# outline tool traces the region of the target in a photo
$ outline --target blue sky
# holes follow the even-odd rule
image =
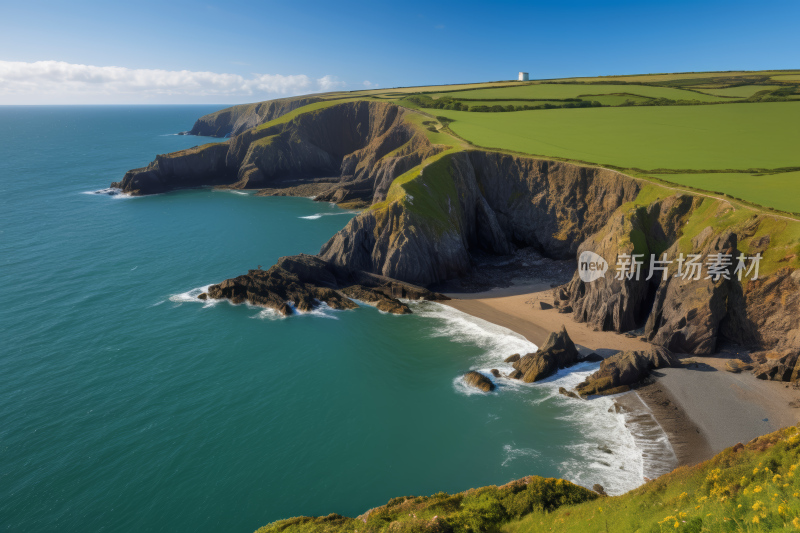
[[[800,14],[800,2],[793,0],[755,6],[752,2],[634,2],[630,1],[518,2],[319,2],[315,1],[141,2],[4,2],[0,7],[0,104],[53,103],[237,103],[321,90],[365,88],[365,82],[387,87],[512,79],[520,69],[530,72],[532,79],[598,75],[709,70],[800,68],[796,24]]]

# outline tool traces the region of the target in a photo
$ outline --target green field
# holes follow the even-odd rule
[[[436,114],[455,120],[449,126],[455,133],[478,146],[503,149],[535,155],[559,157],[626,168],[712,170],[791,167],[800,166],[800,154],[797,150],[797,125],[800,121],[800,105],[793,102],[777,102],[703,106],[685,106],[561,109],[507,113],[478,113],[443,110],[436,110]]]
[[[796,74],[783,75],[771,76],[771,79],[779,81],[789,81],[800,82],[800,73],[794,73]]]
[[[780,88],[780,86],[774,85],[744,85],[746,86],[741,86],[718,89],[697,89],[707,93],[719,96],[737,97],[746,98],[751,96],[757,92],[765,90],[774,90]]]
[[[689,186],[706,190],[723,192],[729,195],[768,207],[790,212],[800,212],[800,172],[789,172],[772,175],[754,175],[746,173],[679,174],[657,175],[655,177],[677,184]]]
[[[574,98],[585,95],[629,93],[654,98],[667,98],[675,100],[724,101],[728,99],[713,95],[666,87],[658,87],[639,85],[605,85],[567,84],[538,84],[534,85],[522,85],[513,87],[477,89],[455,93],[451,92],[435,93],[429,96],[436,98],[443,96],[449,96],[454,98],[491,99],[505,98],[510,99],[555,99]]]

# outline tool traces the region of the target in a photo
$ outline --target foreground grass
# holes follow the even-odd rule
[[[702,532],[750,532],[800,529],[800,429],[789,427],[759,438],[747,445],[728,448],[710,460],[697,466],[680,468],[621,496],[603,497],[567,481],[532,476],[500,487],[494,486],[480,488],[453,495],[439,493],[429,497],[399,497],[354,519],[334,514],[323,517],[300,517],[274,522],[259,529],[256,533],[382,533],[486,533],[591,532],[658,533],[667,531]]]
[[[550,513],[536,511],[519,521],[507,524],[503,529],[506,533],[565,532],[649,532],[675,531],[698,532],[738,532],[788,530],[800,530],[800,484],[798,466],[800,459],[800,431],[794,426],[763,437],[739,451],[729,448],[707,462],[692,468],[681,468],[622,496],[606,498],[595,502],[562,508]]]
[[[475,113],[437,109],[437,114],[455,120],[449,126],[455,133],[480,147],[505,149],[533,155],[558,157],[625,168],[714,170],[787,167],[800,166],[800,158],[796,149],[795,125],[800,121],[800,105],[793,102],[778,102],[716,106],[691,106],[561,109],[507,113]]]

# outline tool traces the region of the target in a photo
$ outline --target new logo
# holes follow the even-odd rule
[[[604,258],[590,251],[585,251],[580,254],[578,267],[579,271],[579,276],[581,280],[588,283],[604,277],[604,276],[608,269],[608,264]]]

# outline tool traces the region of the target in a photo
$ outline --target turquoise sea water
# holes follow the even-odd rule
[[[354,516],[395,496],[428,494],[502,483],[530,474],[563,477],[588,486],[598,482],[617,494],[642,483],[642,454],[620,416],[607,412],[611,401],[574,402],[557,395],[558,386],[578,382],[596,366],[584,364],[537,385],[502,385],[491,395],[466,390],[458,376],[470,369],[508,368],[501,359],[536,348],[518,335],[434,303],[413,304],[414,316],[391,316],[369,307],[339,312],[325,309],[284,319],[256,308],[195,300],[200,288],[289,254],[313,253],[354,215],[304,198],[260,198],[248,193],[193,190],[136,199],[90,194],[161,154],[211,140],[173,135],[218,106],[155,106],[151,107],[0,107],[0,282],[5,292],[0,312],[0,529],[9,531],[248,532],[279,518],[336,513]]]

